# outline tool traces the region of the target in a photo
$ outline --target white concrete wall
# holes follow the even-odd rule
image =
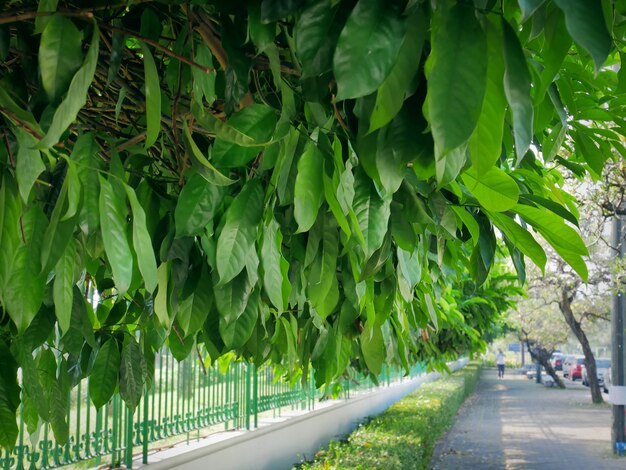
[[[254,430],[206,447],[196,449],[148,465],[149,470],[195,470],[218,469],[257,470],[266,469],[270,470],[289,469],[303,459],[309,459],[321,448],[327,446],[331,439],[339,439],[353,431],[366,417],[378,414],[406,395],[418,388],[423,383],[437,378],[440,374],[433,373],[357,396],[329,407],[311,412],[264,428]],[[451,364],[453,370],[462,367],[467,360]]]

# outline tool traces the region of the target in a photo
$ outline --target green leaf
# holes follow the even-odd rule
[[[504,60],[502,50],[502,37],[491,22],[486,22],[487,28],[488,52],[487,82],[480,115],[477,125],[469,141],[469,150],[472,164],[476,169],[478,175],[485,173],[496,163],[502,152],[502,142],[506,109],[506,99],[503,86],[504,66]]]
[[[44,388],[42,384],[38,370],[37,364],[30,349],[25,344],[15,343],[12,346],[12,350],[19,363],[21,370],[22,385],[26,394],[28,394],[39,416],[45,421],[49,421],[50,415],[49,403],[45,394]]]
[[[582,257],[588,255],[587,248],[577,232],[569,226],[565,224],[563,220],[550,211],[546,209],[522,205],[518,205],[512,210],[521,215],[526,222],[534,226],[555,250],[581,277],[586,283],[588,279],[588,272],[586,264]]]
[[[379,175],[381,184],[389,195],[395,193],[399,188],[407,174],[408,164],[412,161],[418,159],[422,156],[424,141],[416,130],[419,126],[419,121],[415,120],[404,107],[395,117],[389,125],[379,131],[376,155],[376,168]]]
[[[62,387],[63,381],[62,377],[57,377],[57,362],[53,352],[49,349],[44,349],[41,352],[37,366],[40,378],[45,390],[47,400],[50,405],[50,424],[55,438],[60,445],[64,445],[69,441],[70,435],[70,430],[69,425],[66,419],[69,399],[69,389]]]
[[[376,103],[370,117],[369,133],[389,123],[399,112],[408,93],[421,61],[422,49],[427,31],[426,16],[421,8],[416,8],[415,12],[407,19],[407,29],[396,62],[391,71],[379,88],[376,97]]]
[[[583,47],[592,57],[595,63],[595,69],[597,73],[606,60],[613,46],[611,36],[607,28],[601,4],[600,2],[584,0],[555,0],[555,4],[564,12],[567,29],[569,33],[576,43]]]
[[[65,351],[78,356],[83,348],[85,343],[89,344],[94,349],[96,345],[91,318],[87,311],[91,306],[79,288],[75,285],[73,288],[73,300],[71,317],[68,330],[62,338],[62,341]]]
[[[158,318],[161,325],[168,329],[171,327],[170,310],[168,300],[168,282],[169,278],[168,267],[168,263],[163,263],[157,268],[158,290],[155,297],[154,306],[154,311]]]
[[[259,315],[259,305],[260,299],[259,290],[257,289],[250,296],[244,310],[239,314],[221,315],[219,325],[220,334],[225,344],[228,349],[237,349],[243,347],[252,334]]]
[[[440,329],[439,328],[439,321],[437,313],[434,306],[432,296],[428,293],[424,293],[424,303],[426,304],[426,308],[432,322],[436,330]]]
[[[558,251],[557,247],[561,247],[581,256],[588,256],[588,250],[580,236],[575,230],[564,222],[563,219],[547,209],[518,204],[512,210],[517,213],[528,223],[538,229],[547,241]]]
[[[449,206],[457,215],[461,220],[468,230],[471,236],[474,247],[479,243],[480,233],[480,229],[478,224],[475,219],[465,208],[457,206]]]
[[[38,144],[37,148],[44,149],[48,149],[57,143],[61,136],[70,125],[75,121],[79,111],[85,105],[88,91],[93,79],[98,60],[99,42],[99,29],[94,21],[92,39],[85,60],[72,79],[66,96],[56,110],[49,128],[46,134]]]
[[[202,104],[204,99],[208,104],[212,104],[216,98],[215,84],[216,76],[216,71],[212,70],[207,73],[193,66],[191,70],[193,78],[193,96],[197,103]],[[212,55],[208,47],[203,43],[197,43],[193,46],[196,48],[194,61],[198,64],[209,68],[213,68],[213,60]]]
[[[256,147],[269,144],[271,142],[260,142],[233,127],[228,123],[222,121],[210,113],[206,111],[196,103],[192,103],[192,113],[201,127],[215,134],[217,139],[244,147]]]
[[[75,73],[80,67],[83,60],[81,39],[81,34],[72,21],[60,13],[53,15],[42,33],[38,56],[42,87],[46,93],[50,102],[54,103],[58,102],[66,91]]]
[[[72,219],[77,214],[81,200],[81,185],[77,170],[76,165],[73,161],[69,160],[67,163],[67,173],[66,171],[68,205],[67,210],[61,219],[62,222]]]
[[[382,245],[386,233],[388,229],[388,224],[390,213],[390,199],[383,200],[378,193],[373,183],[363,172],[360,171],[355,174],[355,191],[353,207],[359,227],[363,235],[365,243],[364,249],[366,258],[368,258]]]
[[[148,232],[145,213],[141,205],[138,200],[134,190],[129,185],[124,185],[128,199],[129,199],[133,218],[132,222],[133,244],[137,258],[137,263],[143,279],[146,290],[152,293],[156,288],[158,282],[156,260],[150,235]]]
[[[324,196],[323,189],[323,176],[324,156],[314,143],[308,143],[305,151],[298,163],[298,171],[295,182],[294,207],[294,216],[298,225],[298,232],[306,232],[312,227],[315,221]]]
[[[348,238],[352,236],[352,231],[349,223],[337,198],[337,192],[340,182],[338,177],[331,178],[326,172],[323,172],[323,180],[325,200],[340,226]],[[332,165],[328,160],[327,161],[327,165]]]
[[[566,29],[564,14],[558,9],[554,9],[548,18],[545,27],[545,42],[541,52],[543,60],[543,69],[541,72],[540,85],[535,96],[535,102],[538,103],[542,101],[547,90],[560,69],[566,56],[572,44],[572,40]]]
[[[217,241],[216,264],[221,284],[229,282],[243,270],[250,250],[253,249],[257,236],[258,226],[261,220],[263,211],[263,191],[258,178],[247,183],[233,201],[225,214],[225,223]]]
[[[531,78],[522,47],[514,30],[507,22],[503,20],[504,48],[505,65],[504,84],[505,94],[510,105],[513,118],[513,126],[517,159],[518,164],[530,147],[533,131],[533,106],[530,94],[531,88]]]
[[[23,333],[37,314],[43,301],[46,278],[41,272],[41,254],[43,239],[47,222],[46,218],[40,206],[31,206],[27,212],[21,216],[20,223],[22,240],[14,254],[10,277],[6,281],[4,297],[4,308],[16,325],[19,333]]]
[[[576,152],[578,156],[582,156],[589,166],[592,171],[599,177],[601,176],[606,161],[609,156],[604,154],[601,148],[599,148],[593,140],[587,134],[582,131],[576,131],[574,134],[574,141],[576,145]]]
[[[248,25],[250,37],[252,41],[260,52],[263,52],[266,48],[272,44],[276,35],[276,24],[272,22],[268,24],[261,21],[261,1],[254,1],[249,3],[248,12]]]
[[[538,8],[542,6],[545,0],[518,0],[518,2],[522,12],[522,22],[526,21],[529,18],[536,12]]]
[[[208,183],[201,175],[194,173],[188,179],[179,196],[175,211],[176,238],[201,235],[207,225],[213,218],[223,198],[223,192],[218,186]]]
[[[422,268],[420,260],[419,251],[416,249],[411,253],[399,248],[397,250],[398,266],[404,277],[408,283],[410,288],[413,289],[420,281],[422,277]]]
[[[427,97],[428,115],[434,140],[440,155],[443,155],[467,142],[475,128],[479,118],[487,81],[487,42],[486,35],[476,17],[473,6],[458,4],[447,11],[440,20],[432,39],[432,50],[429,58],[430,72],[427,76],[428,82],[428,93]]]
[[[99,201],[100,222],[104,247],[111,267],[116,287],[121,296],[127,291],[132,281],[133,267],[133,257],[127,234],[126,224],[127,212],[125,203],[114,189],[109,181],[101,177],[99,179],[101,189]]]
[[[371,325],[368,324],[361,334],[360,339],[361,350],[366,364],[371,373],[375,376],[379,376],[382,370],[382,365],[385,360],[385,347],[381,327],[375,324]]]
[[[245,309],[253,289],[254,285],[245,269],[231,281],[223,285],[218,286],[214,286],[214,292],[216,307],[221,316],[225,317],[229,316],[237,318]]]
[[[70,326],[72,312],[74,279],[74,271],[77,260],[76,253],[76,248],[72,239],[67,245],[55,268],[55,276],[53,286],[53,297],[56,316],[62,334],[66,333]]]
[[[333,5],[332,0],[324,0],[316,2],[312,2],[300,13],[299,18],[294,28],[294,34],[296,54],[302,65],[303,77],[312,77],[319,76],[331,70],[333,54],[342,28],[345,21],[341,5]]]
[[[15,123],[17,127],[22,127],[26,122],[29,127],[38,133],[43,133],[39,125],[30,111],[24,109],[15,103],[15,102],[4,88],[5,87],[0,87],[0,104],[11,113],[5,115],[6,118]]]
[[[304,2],[304,0],[262,0],[261,5],[261,20],[266,23],[274,22],[287,17],[299,9]]]
[[[569,211],[566,207],[559,203],[533,194],[524,194],[520,195],[520,199],[524,201],[529,201],[532,203],[540,205],[548,209],[564,219],[570,222],[574,225],[578,227],[579,223],[576,215]]]
[[[20,128],[15,128],[15,133],[18,144],[18,149],[16,165],[16,177],[21,197],[24,202],[27,203],[32,188],[39,175],[46,169],[41,157],[40,151],[34,148],[37,143],[36,139],[30,134]]]
[[[144,380],[147,375],[147,370],[145,360],[140,347],[134,338],[130,338],[124,345],[122,351],[119,372],[119,392],[121,397],[125,402],[129,409],[134,410],[138,405],[143,393]]]
[[[187,125],[185,123],[184,128],[184,134],[191,149],[193,157],[207,170],[198,172],[211,184],[219,186],[227,186],[233,184],[235,181],[220,173],[209,161],[203,154],[194,141]]]
[[[146,119],[146,136],[145,147],[147,148],[153,145],[156,141],[160,132],[161,124],[161,92],[160,88],[159,77],[154,59],[150,50],[146,44],[141,43],[141,47],[143,55],[144,71],[145,77]]]
[[[117,342],[114,338],[110,338],[101,346],[96,355],[90,376],[89,385],[89,396],[97,410],[108,403],[112,396],[118,383],[118,374],[120,370],[121,362],[121,358]]]
[[[0,251],[0,297],[4,306],[6,291],[6,286],[12,275],[12,269],[13,259],[20,242],[20,236],[19,221],[21,210],[21,205],[19,195],[13,179],[6,172],[2,178],[2,182],[0,188],[0,245],[2,248]]]
[[[307,294],[311,303],[320,316],[325,319],[335,308],[339,300],[339,294],[336,267],[339,254],[339,242],[337,228],[330,216],[326,214],[317,221],[322,234],[321,249],[316,255],[312,263],[308,277]]]
[[[213,292],[210,286],[210,278],[204,270],[198,284],[200,287],[179,303],[179,309],[176,315],[176,319],[184,333],[185,337],[193,335],[199,331],[210,313],[213,306]]]
[[[544,272],[547,259],[546,255],[542,247],[537,243],[532,235],[525,229],[519,225],[510,217],[504,214],[490,212],[486,212],[489,218],[502,232],[518,250],[528,257]]]
[[[260,259],[263,272],[262,278],[264,289],[273,305],[281,312],[288,308],[288,301],[291,290],[291,285],[288,278],[289,264],[281,252],[283,237],[279,225],[273,217],[264,225],[261,243]]]
[[[66,204],[69,181],[67,178],[64,182],[57,200],[51,215],[49,224],[45,231],[41,252],[41,265],[42,273],[46,274],[52,270],[63,253],[73,234],[75,226],[76,219],[62,220],[62,215],[66,210]]]
[[[336,100],[338,101],[367,95],[375,91],[383,82],[392,70],[401,46],[406,26],[399,13],[393,6],[381,0],[360,0],[352,11],[339,37],[333,60],[333,67],[338,89]]]
[[[56,325],[56,319],[53,307],[48,307],[44,305],[40,310],[22,336],[22,340],[25,346],[31,351],[42,345],[51,334]]]
[[[17,364],[4,342],[0,339],[0,363],[2,366],[0,369],[0,447],[7,449],[13,449],[18,435],[18,428],[16,420],[16,412],[20,402],[20,388],[17,382]]]
[[[258,104],[254,104],[244,108],[230,117],[227,122],[226,125],[255,142],[261,143],[265,143],[269,142],[276,126],[276,114],[274,110],[268,106]],[[241,146],[228,140],[223,140],[218,136],[212,150],[212,160],[216,166],[226,168],[234,168],[244,166],[257,156],[263,147],[253,146]]]
[[[100,190],[99,173],[102,163],[98,153],[98,148],[93,134],[89,133],[79,136],[75,143],[71,156],[71,160],[76,162],[78,177],[82,185],[82,196],[83,202],[80,215],[81,224],[86,229],[88,234],[94,233],[100,225],[99,204],[99,196]]]
[[[478,200],[483,207],[488,210],[498,212],[503,212],[511,209],[517,204],[519,197],[519,188],[515,180],[497,167],[493,167],[482,175],[479,175],[475,168],[471,166],[462,176],[463,182],[467,188]]]
[[[57,10],[58,0],[40,0],[38,4],[37,13],[53,13]],[[43,32],[47,25],[53,17],[43,14],[35,18],[35,34],[39,34]]]

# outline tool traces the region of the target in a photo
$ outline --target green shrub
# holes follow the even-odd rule
[[[463,401],[474,389],[479,376],[480,364],[471,363],[464,368],[445,378],[422,385],[419,389],[399,401],[383,413],[364,422],[344,442],[330,442],[328,450],[322,450],[316,454],[314,461],[301,464],[300,469],[406,469],[410,468],[425,469],[429,465],[434,447],[440,436],[447,430]]]

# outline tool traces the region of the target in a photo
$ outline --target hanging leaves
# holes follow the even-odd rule
[[[396,10],[381,0],[360,0],[352,11],[339,37],[333,60],[333,67],[338,89],[336,100],[361,97],[370,94],[380,86],[391,71],[401,46],[403,34],[406,26]]]
[[[117,341],[112,337],[101,346],[96,355],[92,370],[91,379],[89,383],[89,395],[96,409],[98,409],[107,404],[113,395],[118,382],[118,376],[120,369],[120,363],[121,359]]]
[[[430,72],[427,78],[429,83],[427,100],[428,108],[428,116],[436,146],[442,156],[467,142],[475,128],[479,118],[486,86],[487,68],[487,44],[486,35],[476,17],[473,7],[458,4],[443,13],[432,39],[432,50],[429,58]]]
[[[216,261],[217,270],[222,284],[229,282],[242,271],[246,263],[248,253],[253,247],[256,240],[258,227],[262,216],[262,206],[263,196],[261,187],[257,180],[252,180],[242,189],[225,213],[225,223],[217,242]]]
[[[136,408],[153,371],[156,351],[165,344],[179,361],[195,351],[223,364],[242,357],[280,367],[280,375],[294,381],[315,368],[318,387],[359,371],[377,375],[383,366],[427,361],[435,366],[454,353],[479,351],[516,290],[503,255],[509,253],[520,280],[526,279],[525,257],[544,269],[547,264],[542,238],[583,278],[588,276],[574,199],[564,191],[563,167],[580,178],[601,175],[608,161],[626,153],[623,146],[624,73],[615,71],[623,29],[607,3],[524,0],[511,7],[500,2],[444,2],[428,6],[423,2],[262,0],[251,2],[195,2],[192,9],[174,2],[133,3],[116,10],[93,10],[93,22],[67,4],[57,13],[57,0],[26,1],[19,8],[38,13],[35,21],[12,16],[0,30],[0,128],[0,302],[4,320],[0,326],[0,358],[7,366],[0,375],[0,445],[13,446],[20,389],[14,384],[17,366],[24,372],[24,421],[30,433],[40,421],[49,422],[58,439],[68,439],[67,406],[68,387],[89,376],[91,400],[101,408],[117,389],[130,408]]]
[[[101,189],[99,203],[100,222],[104,247],[111,266],[116,287],[122,293],[127,291],[131,283],[133,270],[133,258],[126,229],[126,223],[127,211],[123,200],[108,180],[101,177],[99,179]]]
[[[532,140],[533,122],[533,107],[530,95],[531,79],[524,53],[518,38],[512,28],[507,22],[503,22],[504,53],[505,63],[504,87],[506,96],[512,111],[516,154],[518,164],[529,149]]]
[[[87,54],[83,63],[71,80],[66,96],[56,110],[53,117],[47,132],[43,139],[38,143],[38,148],[43,149],[47,149],[58,142],[62,134],[75,119],[81,108],[85,105],[88,91],[93,79],[98,59],[99,45],[99,28],[94,24],[91,42]]]

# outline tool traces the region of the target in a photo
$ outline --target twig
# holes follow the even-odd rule
[[[337,106],[336,107],[335,97],[336,96],[332,95],[331,100],[336,118],[344,130],[349,134],[350,134],[350,132],[339,112]]]
[[[137,144],[145,139],[147,135],[147,131],[144,131],[134,136],[125,142],[116,147],[117,152],[121,152],[132,146]]]
[[[213,68],[201,65],[186,57],[172,51],[158,42],[140,35],[124,28],[122,28],[101,24],[99,28],[114,32],[125,34],[145,43],[152,46],[164,54],[188,65],[198,69],[206,73],[214,72]]]
[[[197,20],[198,25],[197,29],[204,42],[208,46],[212,53],[218,61],[223,70],[228,69],[228,57],[220,41],[213,32],[203,15],[197,15],[190,11],[183,5],[183,10],[188,14],[193,15],[193,18]]]
[[[23,127],[26,131],[39,140],[40,140],[44,137],[32,127],[29,123],[23,120],[6,108],[0,106],[0,113],[5,115],[11,120]]]
[[[196,350],[199,361],[202,367],[203,373],[206,377],[207,375],[207,370],[200,352],[198,344],[196,342]]]
[[[7,132],[6,131],[2,134],[4,134],[4,138],[7,150],[10,163],[11,167],[15,169],[15,163],[14,161],[12,152],[8,138]]]
[[[34,10],[19,12],[15,10],[1,14],[0,15],[0,24],[4,24],[35,19],[36,17],[51,16],[57,12],[41,12]],[[90,13],[93,17],[93,12],[104,10],[110,10],[128,7],[128,2],[125,2],[112,5],[105,4],[82,9],[73,10],[69,10],[59,7],[58,12],[66,16],[79,16],[86,17]],[[135,6],[142,3],[148,3],[155,0],[135,0],[131,3]]]

